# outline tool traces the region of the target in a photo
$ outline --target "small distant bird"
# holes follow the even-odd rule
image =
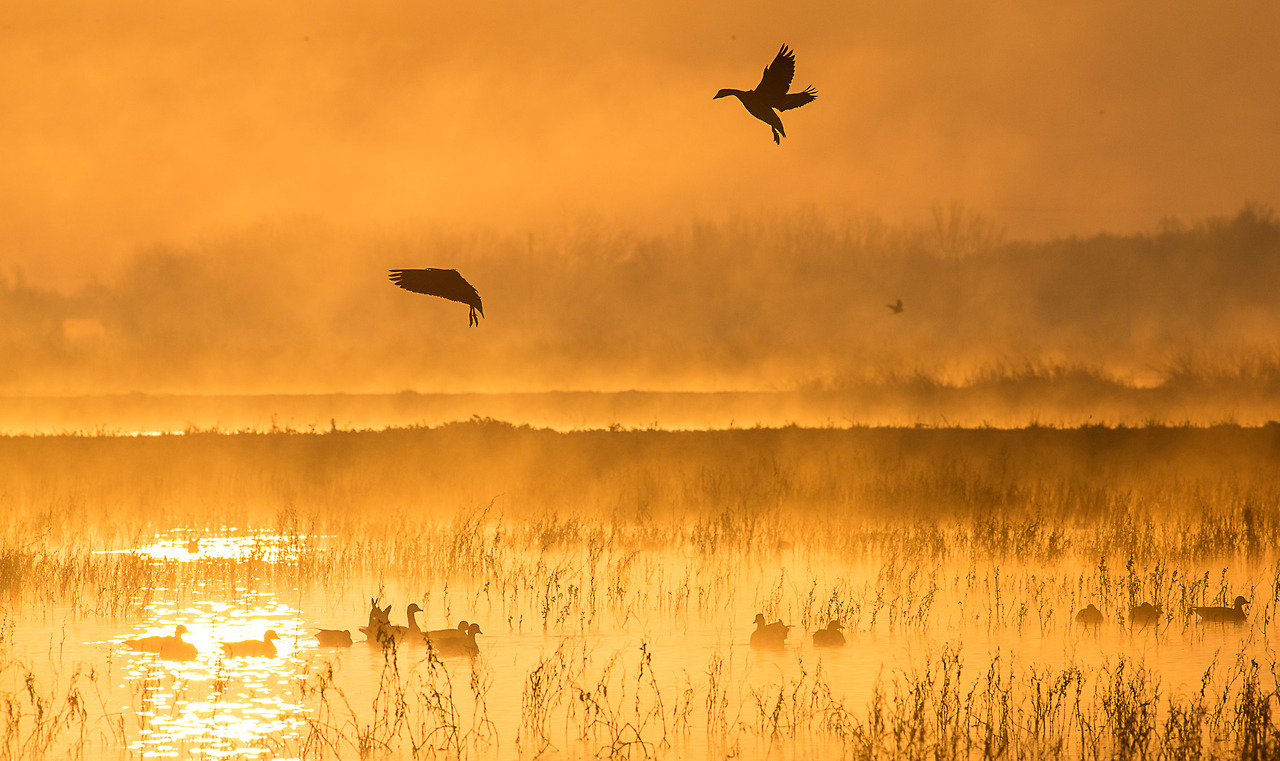
[[[1217,606],[1211,607],[1192,607],[1190,611],[1199,615],[1204,622],[1232,623],[1243,623],[1246,619],[1243,608],[1251,602],[1242,596],[1237,596],[1234,601],[1234,608]]]
[[[1075,619],[1079,623],[1088,626],[1099,626],[1103,621],[1103,615],[1099,609],[1091,603],[1088,606],[1077,613]]]
[[[885,305],[889,309],[893,315],[900,314],[903,312],[904,308],[902,300],[898,299],[895,303]]]
[[[1144,601],[1141,605],[1130,608],[1130,619],[1131,625],[1144,627],[1150,625],[1158,623],[1161,610],[1161,606],[1154,606],[1150,603]]]
[[[222,643],[220,646],[226,656],[231,657],[274,657],[278,652],[273,640],[279,639],[279,635],[273,630],[268,630],[264,635],[262,640],[252,640]]]
[[[334,630],[318,629],[315,635],[319,646],[324,647],[352,647],[353,641],[349,630]]]
[[[815,647],[843,647],[846,643],[846,639],[840,631],[843,627],[839,620],[831,620],[825,629],[821,629],[813,633],[813,643]]]
[[[754,90],[744,91],[728,88],[720,90],[713,99],[731,96],[737,97],[749,113],[769,125],[772,130],[774,142],[780,145],[780,136],[785,138],[785,130],[777,112],[798,108],[812,102],[817,96],[816,90],[811,86],[798,93],[788,93],[795,73],[795,57],[793,52],[784,44],[771,64],[765,68],[760,82]]]
[[[417,293],[439,297],[470,305],[469,327],[478,325],[477,311],[480,317],[484,316],[481,298],[476,289],[467,282],[456,269],[426,268],[428,269],[398,269],[389,271],[390,280],[403,289]]]

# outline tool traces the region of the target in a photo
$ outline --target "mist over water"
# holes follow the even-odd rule
[[[895,754],[940,742],[973,748],[992,742],[1069,757],[1109,758],[1121,742],[1153,749],[1204,748],[1206,757],[1232,757],[1265,728],[1278,583],[1276,431],[1239,429],[805,430],[556,433],[477,423],[415,432],[0,438],[7,496],[19,509],[3,513],[0,699],[7,701],[5,750],[18,757],[122,757],[126,751],[264,758],[345,758],[372,742],[386,758],[410,757],[424,748],[465,758],[584,757],[624,743],[664,758],[727,754],[756,758]],[[408,641],[389,652],[360,642],[372,597],[403,627],[412,602],[425,629],[479,622],[479,656],[438,658]],[[169,634],[182,623],[196,652],[190,660],[170,660],[130,648],[128,639]],[[795,627],[779,648],[752,647],[751,622],[757,612]],[[259,638],[269,629],[281,635],[276,656],[230,657],[218,644]],[[1228,604],[1238,594],[1251,602],[1242,623],[1203,623],[1191,607]],[[845,624],[846,647],[820,651],[811,634],[834,618]],[[352,648],[320,647],[315,629],[350,629]],[[1157,622],[1139,626],[1129,609],[1142,601],[1161,607]],[[1074,614],[1089,603],[1105,612],[1096,628],[1078,625]],[[911,729],[899,736],[876,729],[889,723]]]
[[[1272,295],[1280,285],[1280,224],[1268,209],[1250,205],[1233,216],[1184,224],[1169,220],[1146,234],[1006,242],[997,224],[960,206],[939,208],[931,225],[893,226],[874,216],[800,211],[736,216],[721,222],[695,220],[655,235],[589,217],[561,228],[520,235],[435,228],[376,236],[308,220],[255,227],[193,247],[147,249],[110,274],[81,285],[35,282],[13,273],[0,278],[1,340],[11,361],[0,373],[0,389],[10,395],[157,393],[215,395],[431,392],[658,391],[891,391],[926,408],[928,388],[982,386],[1043,399],[1045,417],[1074,419],[1098,393],[1164,387],[1189,407],[1185,418],[1211,423],[1237,415],[1262,422],[1275,415],[1264,400],[1275,390],[1280,312]],[[468,329],[464,305],[400,291],[386,278],[388,268],[423,265],[455,266],[479,289],[487,309],[479,328]],[[913,422],[910,417],[853,416],[835,411],[836,421]],[[1147,408],[1151,418],[1181,423],[1167,405]],[[1234,403],[1212,413],[1227,390]],[[1072,406],[1054,398],[1074,396],[1085,403]],[[1100,412],[1095,420],[1130,421]],[[312,421],[338,416],[321,409]]]
[[[996,2],[603,4],[231,2],[206,4],[21,3],[0,12],[0,711],[0,759],[695,758],[1278,758],[1276,628],[1280,591],[1280,170],[1275,1]],[[815,101],[786,113],[783,141],[720,89],[752,87],[783,43],[796,52],[793,92],[816,89]],[[410,276],[418,294],[395,287],[389,270],[452,267],[483,297],[483,320],[466,326],[477,297],[453,275]],[[415,637],[408,623],[449,629],[462,617],[481,631],[474,646]],[[821,649],[814,633],[841,626],[847,644]],[[321,644],[320,630],[349,630],[354,646]]]

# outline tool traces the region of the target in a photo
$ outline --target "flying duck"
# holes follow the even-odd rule
[[[477,311],[480,317],[484,316],[481,298],[475,288],[463,278],[456,269],[425,268],[427,269],[397,269],[388,271],[392,282],[403,289],[417,293],[439,297],[469,305],[470,309],[469,326],[479,326]]]
[[[817,96],[816,90],[811,86],[799,93],[788,93],[795,73],[795,54],[784,44],[770,65],[765,68],[759,84],[753,90],[745,91],[729,88],[721,89],[713,99],[731,96],[737,97],[749,113],[769,125],[772,130],[774,142],[780,145],[780,137],[785,137],[785,130],[777,112],[798,108],[812,102]]]

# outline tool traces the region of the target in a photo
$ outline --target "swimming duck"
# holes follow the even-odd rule
[[[1234,608],[1217,606],[1211,607],[1192,607],[1190,611],[1199,615],[1204,622],[1239,623],[1245,622],[1246,618],[1243,607],[1251,602],[1242,596],[1237,596],[1234,601]]]
[[[1141,605],[1130,608],[1130,619],[1131,625],[1138,626],[1146,626],[1158,623],[1161,612],[1161,607],[1153,605],[1144,601]]]
[[[811,86],[799,93],[787,93],[795,73],[795,54],[784,44],[770,65],[765,68],[761,81],[754,90],[744,91],[729,88],[721,89],[713,99],[731,96],[737,97],[749,113],[770,126],[775,144],[780,144],[780,137],[786,137],[783,125],[776,111],[783,111],[798,108],[811,102],[816,98],[816,90]]]
[[[371,645],[390,646],[398,643],[403,640],[408,631],[407,627],[394,626],[389,623],[390,604],[385,608],[379,608],[375,600],[371,598],[371,609],[369,615],[368,626],[358,628],[366,637],[366,642]]]
[[[1077,613],[1075,619],[1079,623],[1088,626],[1099,626],[1103,621],[1103,615],[1099,609],[1091,603],[1088,606]]]
[[[352,647],[353,641],[349,630],[336,630],[318,629],[315,635],[319,646],[324,647]]]
[[[166,660],[183,661],[195,660],[198,656],[198,652],[196,648],[193,644],[182,641],[179,637],[164,639],[168,640],[162,644],[159,651],[159,657]]]
[[[419,626],[416,619],[416,614],[423,610],[415,603],[411,603],[407,606],[406,613],[408,622],[408,626],[406,630],[405,640],[414,643],[421,643],[425,637],[425,633]]]
[[[142,638],[125,640],[124,644],[134,650],[159,654],[167,646],[182,642],[181,636],[189,632],[183,624],[176,625],[175,633],[172,637],[160,636],[154,636]]]
[[[468,627],[466,637],[459,637],[437,640],[429,640],[429,644],[437,653],[441,657],[474,657],[480,652],[474,636],[483,633],[477,623],[471,623]]]
[[[769,648],[778,648],[783,647],[790,627],[779,621],[772,623],[767,623],[763,614],[757,614],[754,621],[757,627],[755,631],[751,634],[750,643],[752,647]]]
[[[815,647],[843,647],[846,643],[846,639],[840,631],[843,627],[841,623],[837,620],[830,621],[825,629],[821,629],[813,633],[813,643]]]
[[[463,638],[467,636],[469,632],[469,626],[468,622],[464,620],[460,620],[457,628],[449,628],[429,631],[425,632],[425,638],[438,641],[442,640]]]
[[[268,630],[264,635],[262,640],[251,640],[236,642],[221,643],[220,647],[227,657],[274,657],[278,652],[273,640],[279,639],[279,635],[273,630]]]
[[[407,614],[409,625],[402,640],[416,644],[421,644],[430,638],[435,640],[466,637],[468,632],[468,624],[465,620],[461,621],[456,629],[449,629],[425,631],[421,629],[416,620],[416,613],[423,611],[416,603],[411,603],[407,609]]]
[[[381,624],[389,624],[389,615],[391,608],[391,604],[384,608],[379,608],[374,598],[371,598],[371,607],[368,619],[368,628],[374,628]]]

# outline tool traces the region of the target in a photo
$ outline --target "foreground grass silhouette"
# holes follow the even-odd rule
[[[481,613],[493,638],[534,631],[559,643],[515,673],[482,654],[467,671],[450,671],[422,654],[390,651],[372,707],[346,702],[338,678],[319,664],[299,677],[303,728],[273,739],[268,755],[316,758],[437,752],[474,758],[565,753],[680,757],[696,752],[753,757],[1019,756],[1108,758],[1201,753],[1205,757],[1266,757],[1277,750],[1270,632],[1280,598],[1275,548],[1280,537],[1280,434],[1270,428],[741,430],[718,432],[551,432],[480,421],[438,428],[315,434],[199,434],[145,438],[0,438],[4,517],[0,530],[0,596],[11,616],[40,617],[59,610],[124,624],[157,599],[247,589],[344,588],[352,578],[383,577],[413,589],[444,590]],[[6,707],[6,753],[24,757],[92,756],[137,732],[128,721],[106,718],[91,698],[101,677],[67,663],[61,680],[50,681],[12,654],[18,644],[0,626],[0,699]],[[732,640],[710,648],[696,669],[673,682],[663,652],[649,641],[615,650],[592,643],[592,635],[639,622],[656,629],[693,616],[715,620],[736,603],[803,631],[778,657],[793,664],[763,681],[744,679]],[[808,644],[812,633],[838,618],[854,652],[873,638],[916,637],[933,644],[904,667],[884,669],[867,696],[852,697]],[[1099,662],[1084,656],[1098,637],[1223,640],[1196,690],[1169,687],[1170,677],[1137,652]],[[171,529],[197,529],[211,547],[229,527],[262,534],[262,549],[234,563],[201,556],[181,563],[97,550],[129,548]],[[1007,653],[976,652],[949,635],[960,630],[1074,643],[1082,655],[1050,668]],[[1243,625],[1200,624],[1188,611],[1194,606],[1227,605],[1239,591],[1253,601]],[[1102,610],[1101,636],[1082,631],[1072,619],[1088,601]],[[519,716],[494,716],[495,684],[519,696]],[[1134,628],[1128,611],[1147,600],[1162,611],[1155,622]],[[745,647],[750,616],[734,624]]]

